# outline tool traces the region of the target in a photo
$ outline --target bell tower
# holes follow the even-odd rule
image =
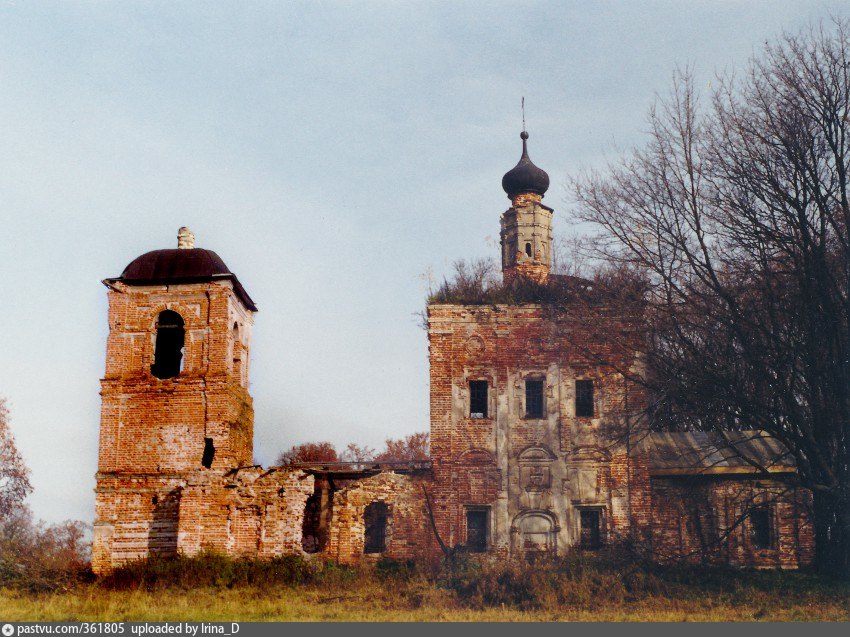
[[[109,334],[107,342],[106,372],[102,382],[102,412],[99,468],[101,472],[153,472],[190,470],[201,467],[220,468],[252,464],[253,404],[247,388],[251,329],[256,306],[216,252],[194,247],[194,237],[187,228],[179,229],[178,248],[148,252],[130,263],[120,277],[103,281],[109,289]]]
[[[176,553],[180,494],[188,478],[201,472],[224,473],[230,469],[253,464],[253,409],[248,387],[251,330],[256,306],[235,275],[214,251],[194,247],[194,235],[186,228],[179,229],[177,248],[151,251],[133,260],[119,277],[103,280],[108,290],[108,331],[105,373],[100,385],[102,401],[96,497],[96,516],[93,543],[93,566],[98,573],[109,569],[111,565],[154,554],[169,555]]]
[[[501,240],[503,278],[507,284],[521,276],[543,283],[548,279],[551,263],[552,233],[552,209],[540,203],[549,186],[549,177],[547,173],[533,164],[528,155],[527,147],[528,133],[524,130],[521,134],[522,144],[522,155],[517,165],[505,174],[502,180],[502,186],[513,204],[502,216],[500,236]]]

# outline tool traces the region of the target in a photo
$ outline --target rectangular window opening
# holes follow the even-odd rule
[[[483,508],[472,508],[466,510],[466,543],[467,549],[471,552],[487,552],[488,544],[489,509]]]
[[[387,524],[389,511],[386,503],[382,501],[375,501],[365,507],[364,516],[365,531],[364,546],[364,553],[383,553],[386,549]]]
[[[595,550],[600,548],[601,544],[601,511],[598,509],[586,509],[580,511],[580,548],[588,550]]]
[[[483,380],[474,380],[469,382],[470,400],[470,418],[488,418],[488,382]]]
[[[594,417],[594,380],[576,380],[575,385],[575,412],[577,417]]]
[[[759,549],[764,549],[771,548],[772,544],[772,537],[770,525],[770,510],[768,506],[763,505],[752,508],[749,513],[752,547]]]
[[[525,380],[526,406],[526,418],[544,418],[544,412],[543,380]]]

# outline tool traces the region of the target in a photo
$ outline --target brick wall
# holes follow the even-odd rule
[[[301,471],[272,470],[251,467],[240,470],[223,472],[213,469],[194,470],[178,476],[158,476],[146,474],[98,475],[93,571],[102,574],[129,561],[153,556],[170,557],[178,554],[193,555],[206,548],[231,554],[264,557],[301,553],[302,522],[305,504],[314,487],[313,476]]]
[[[435,547],[430,528],[423,489],[428,487],[431,479],[427,476],[404,475],[388,472],[355,481],[334,493],[329,539],[323,554],[343,564],[354,564],[386,557],[401,559],[415,558],[430,559],[435,553]],[[374,502],[383,502],[387,505],[388,515],[386,529],[386,550],[379,553],[364,554],[364,547],[366,529],[364,515],[367,506]]]
[[[722,563],[739,566],[794,568],[811,564],[814,558],[814,531],[810,520],[811,506],[811,493],[797,484],[796,476],[790,475],[765,479],[749,476],[704,476],[652,477],[652,550],[655,559],[662,562],[676,561]],[[753,540],[753,524],[747,513],[753,506],[764,505],[769,512],[770,544],[765,547],[757,547]]]

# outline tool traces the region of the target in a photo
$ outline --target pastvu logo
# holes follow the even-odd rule
[[[14,627],[10,624],[7,623],[2,626],[2,632],[3,636],[8,637],[10,637],[14,632]]]

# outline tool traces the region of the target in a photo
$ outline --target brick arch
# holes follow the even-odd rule
[[[187,326],[192,323],[198,320],[197,314],[181,302],[167,301],[149,305],[150,315],[146,318],[152,329],[155,327],[156,319],[162,311],[169,310],[180,314]]]
[[[518,457],[519,462],[527,462],[531,463],[542,462],[550,462],[555,460],[558,458],[551,449],[544,445],[530,445],[519,452]]]
[[[495,456],[490,452],[480,448],[470,448],[460,453],[457,457],[456,463],[469,466],[477,466],[496,465]]]

